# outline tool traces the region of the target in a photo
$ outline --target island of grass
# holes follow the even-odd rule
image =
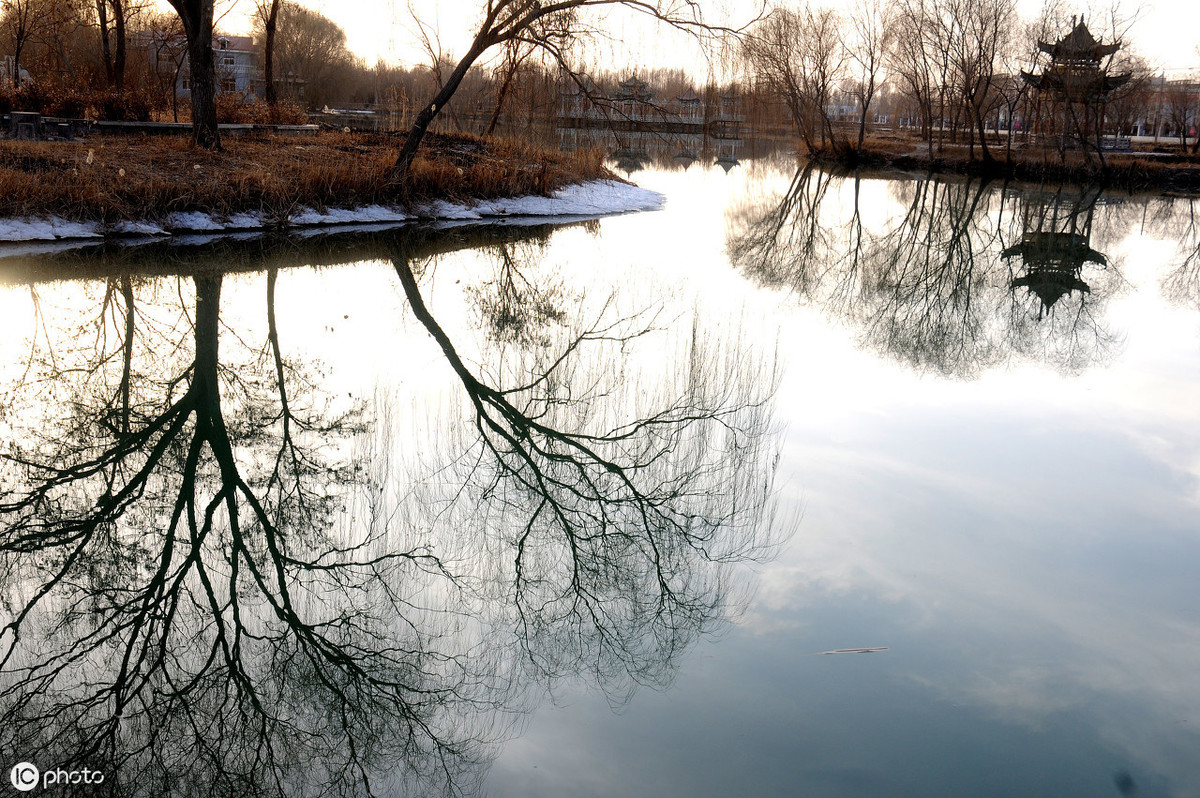
[[[429,133],[407,175],[401,181],[392,177],[398,142],[392,136],[322,131],[314,134],[258,134],[228,140],[223,151],[206,150],[178,137],[94,136],[82,141],[35,142],[0,140],[0,240],[26,240],[265,228],[360,222],[396,222],[418,219],[471,219],[525,215],[582,216],[659,207],[661,196],[624,183],[605,168],[603,151],[558,152],[521,141]]]

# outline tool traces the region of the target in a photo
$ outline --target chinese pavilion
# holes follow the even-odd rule
[[[1111,93],[1129,81],[1130,73],[1110,75],[1102,63],[1121,48],[1121,42],[1105,44],[1096,40],[1080,17],[1077,23],[1073,16],[1071,32],[1053,44],[1039,42],[1040,51],[1050,56],[1050,64],[1039,74],[1022,71],[1022,76],[1038,93],[1039,112],[1044,106],[1051,112],[1044,117],[1040,112],[1037,116],[1051,128],[1045,132],[1060,136],[1060,149],[1064,149],[1072,138],[1085,145],[1095,139],[1096,145],[1103,126],[1104,107]]]

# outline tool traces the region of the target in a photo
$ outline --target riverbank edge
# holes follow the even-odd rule
[[[584,218],[662,209],[666,199],[662,194],[617,180],[589,180],[563,187],[546,196],[532,195],[461,202],[436,200],[409,206],[382,204],[320,209],[300,205],[284,218],[269,213],[252,211],[224,214],[190,211],[173,214],[160,221],[121,221],[112,223],[71,220],[56,216],[0,219],[0,256],[5,245],[40,242],[83,242],[122,239],[168,238],[194,234],[224,234],[362,225],[397,225],[415,223],[497,223],[523,219]]]
[[[932,174],[950,174],[994,180],[1009,180],[1034,183],[1064,183],[1133,192],[1157,192],[1169,195],[1200,196],[1200,160],[1182,156],[1157,157],[1150,155],[1109,154],[1107,165],[1058,163],[1020,159],[985,161],[959,157],[955,154],[940,157],[914,153],[890,154],[868,151],[861,154],[852,150],[842,153],[810,153],[804,156],[818,163],[852,169],[873,169]]]

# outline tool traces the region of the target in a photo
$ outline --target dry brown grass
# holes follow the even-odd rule
[[[408,203],[437,198],[457,200],[547,193],[573,182],[609,176],[598,152],[560,154],[520,142],[431,134],[416,160],[409,180],[397,185],[389,179],[398,143],[395,139],[357,134],[325,133],[315,135],[274,135],[251,138],[227,138],[223,152],[202,151],[186,139],[141,137],[93,138],[84,142],[0,142],[0,217],[56,216],[76,220],[158,220],[175,211],[202,211],[224,214],[254,210],[281,219],[296,206],[345,207],[374,203]]]
[[[904,142],[887,141],[885,147],[872,150],[880,153],[879,163],[907,169],[931,169],[948,172],[1034,180],[1093,183],[1138,190],[1147,189],[1173,190],[1177,186],[1194,186],[1200,183],[1200,158],[1182,154],[1167,156],[1153,156],[1106,152],[1104,165],[1100,164],[1094,153],[1046,151],[1039,147],[1018,146],[1012,150],[1011,159],[1002,142],[989,142],[994,160],[991,164],[982,161],[980,149],[976,147],[973,159],[969,146],[961,144],[948,144],[940,150],[934,162],[928,160],[924,143],[913,139],[907,142],[911,149],[906,155],[898,146]]]

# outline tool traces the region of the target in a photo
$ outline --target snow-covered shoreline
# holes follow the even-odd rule
[[[6,244],[38,242],[88,243],[108,239],[135,239],[182,237],[198,234],[242,233],[282,227],[289,229],[320,228],[347,225],[382,225],[429,222],[471,223],[522,219],[543,220],[549,217],[572,219],[660,209],[666,199],[659,193],[617,181],[599,180],[564,187],[548,197],[536,196],[485,200],[461,204],[439,201],[407,209],[396,206],[371,205],[353,208],[330,208],[322,211],[300,206],[285,220],[254,212],[239,213],[226,216],[197,212],[177,213],[160,222],[122,222],[114,225],[57,218],[0,218],[0,256]]]

